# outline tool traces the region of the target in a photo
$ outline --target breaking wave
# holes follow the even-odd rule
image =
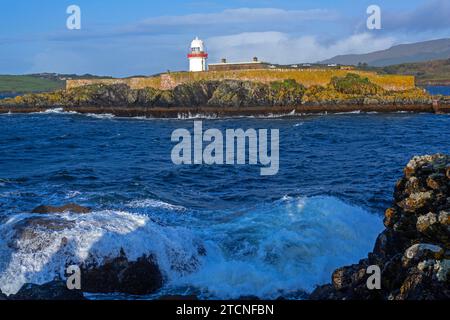
[[[357,262],[371,250],[377,236],[383,227],[380,217],[357,207],[349,205],[334,197],[291,198],[286,197],[274,204],[249,211],[230,221],[218,224],[207,230],[206,250],[208,254],[203,258],[201,267],[195,272],[180,278],[173,284],[198,287],[206,298],[234,299],[244,296],[256,296],[260,298],[269,299],[295,294],[300,291],[311,292],[317,285],[328,283],[333,270],[341,266]]]
[[[35,113],[38,114],[68,114],[66,115],[78,114],[78,112],[74,111],[64,111],[64,109],[62,108],[52,108],[44,111],[38,112]]]
[[[97,119],[111,119],[117,117],[114,115],[109,113],[99,114],[89,113],[84,115],[86,115],[86,116]]]
[[[51,222],[47,225],[40,224],[31,230],[18,231],[27,218],[32,219],[37,216],[23,215],[17,215],[6,220],[0,227],[0,259],[3,263],[0,267],[0,289],[8,295],[17,292],[24,283],[32,283],[41,284],[51,281],[57,276],[63,276],[67,265],[76,264],[81,264],[85,261],[93,259],[100,263],[105,259],[117,257],[122,248],[130,260],[135,260],[143,255],[153,254],[161,270],[169,280],[174,273],[179,272],[196,263],[195,257],[198,253],[196,239],[188,229],[180,227],[163,226],[154,222],[147,216],[118,211],[99,211],[84,215],[64,214],[40,217],[39,219],[46,218]]]
[[[381,218],[358,207],[347,204],[334,197],[307,197],[295,198],[285,197],[277,201],[236,212],[222,211],[193,213],[189,215],[178,215],[177,211],[185,208],[154,200],[133,201],[125,205],[130,208],[164,208],[168,214],[160,215],[158,223],[153,219],[151,213],[146,215],[122,211],[99,211],[84,215],[65,214],[46,216],[39,216],[21,214],[9,217],[0,225],[0,289],[7,294],[16,293],[23,284],[29,282],[41,284],[53,280],[56,275],[63,275],[66,264],[78,264],[91,258],[100,262],[109,257],[115,257],[122,247],[129,259],[136,259],[144,254],[153,254],[166,280],[165,290],[177,292],[178,288],[192,288],[203,298],[227,299],[250,295],[268,299],[293,294],[300,291],[309,292],[316,286],[328,282],[332,271],[337,267],[356,262],[367,255],[382,227]],[[26,220],[34,218],[56,220],[48,227],[41,225],[30,232],[17,232]],[[176,220],[170,217],[177,214]]]
[[[181,211],[185,211],[186,209],[185,207],[181,206],[174,205],[163,201],[151,199],[146,199],[142,200],[135,200],[130,202],[126,204],[127,207],[134,208],[160,208],[170,210]]]

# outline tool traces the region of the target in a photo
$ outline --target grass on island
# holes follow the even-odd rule
[[[280,70],[263,69],[261,70],[245,70],[223,71],[215,71],[192,73],[171,73],[170,75],[175,82],[199,81],[204,80],[219,80],[228,79],[248,81],[254,81],[266,83],[277,81],[282,81],[286,79],[292,79],[301,84],[307,87],[316,86],[327,86],[333,77],[344,77],[351,72],[367,78],[371,81],[387,90],[406,90],[414,88],[414,77],[401,75],[380,75],[374,72],[354,70],[350,72],[348,70],[330,69],[316,69],[294,70],[290,69]]]
[[[23,93],[44,92],[48,92],[57,90],[61,89],[65,87],[65,82],[60,80],[47,79],[34,76],[24,75],[0,75],[0,92],[7,93]]]

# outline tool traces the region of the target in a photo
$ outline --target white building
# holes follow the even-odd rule
[[[198,72],[207,71],[207,63],[208,55],[205,48],[203,41],[197,37],[192,41],[191,45],[190,52],[188,55],[189,63],[189,71],[192,72]]]

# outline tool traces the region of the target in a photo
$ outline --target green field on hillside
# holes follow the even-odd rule
[[[450,83],[450,59],[446,60],[437,60],[415,63],[408,63],[382,67],[359,66],[360,69],[374,71],[383,74],[408,75],[412,75],[416,77],[416,85],[441,84],[445,85]]]
[[[59,80],[55,80],[42,78],[33,76],[23,75],[0,75],[0,92],[7,93],[18,93],[41,92],[45,92],[52,91],[64,88],[66,82]]]

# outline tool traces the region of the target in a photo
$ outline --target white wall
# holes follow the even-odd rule
[[[190,66],[189,70],[192,72],[197,72],[206,71],[206,59],[204,58],[200,58],[190,58]]]

